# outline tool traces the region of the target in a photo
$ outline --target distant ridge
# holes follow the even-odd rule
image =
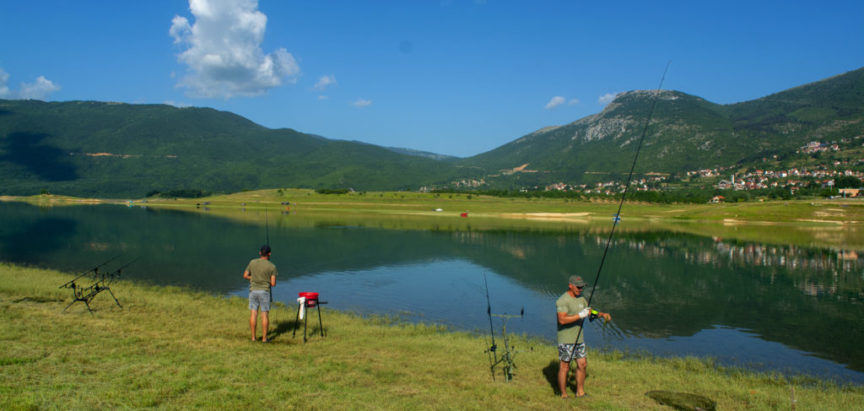
[[[641,154],[637,171],[671,173],[721,166],[747,165],[772,156],[787,156],[812,140],[834,141],[864,135],[864,68],[750,101],[727,105],[719,105],[682,92],[664,90],[660,92],[657,107]],[[528,163],[528,168],[537,171],[533,176],[521,175],[522,183],[560,181],[590,181],[592,172],[614,175],[626,172],[655,91],[636,90],[620,94],[600,113],[588,116],[566,125],[538,130],[488,152],[460,160],[461,165],[481,166],[487,176]]]
[[[81,196],[140,197],[148,193],[187,190],[230,192],[262,188],[296,187],[319,188],[352,188],[356,190],[416,190],[422,188],[453,188],[456,181],[474,188],[511,188],[534,187],[561,182],[576,183],[620,178],[629,168],[634,148],[655,92],[638,90],[620,94],[600,112],[564,125],[545,127],[492,150],[465,159],[404,148],[382,147],[365,143],[330,139],[289,129],[269,129],[235,114],[206,108],[79,101],[47,102],[28,100],[0,100],[0,194],[25,195],[47,192]],[[679,173],[703,168],[758,165],[767,158],[786,158],[811,141],[830,142],[864,136],[864,68],[753,100],[724,106],[679,91],[661,90],[636,173]]]
[[[416,150],[407,148],[393,147],[385,147],[388,149],[397,153],[408,155],[421,157],[428,158],[436,160],[451,160],[458,159],[459,157],[429,152]]]
[[[358,190],[387,189],[418,189],[422,180],[445,184],[458,171],[455,166],[427,158],[402,154],[371,144],[328,139],[288,129],[268,129],[235,114],[206,108],[181,108],[165,105],[138,105],[82,101],[62,102],[46,102],[27,100],[0,100],[0,175],[5,183],[0,188],[2,194],[25,195],[44,191],[81,196],[136,197],[157,191],[198,190],[209,192],[234,192],[249,189],[287,187],[350,187]]]

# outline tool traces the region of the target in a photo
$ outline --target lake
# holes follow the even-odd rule
[[[404,320],[442,324],[454,329],[489,333],[485,279],[493,313],[518,314],[524,307],[524,317],[508,320],[507,331],[555,340],[555,300],[563,293],[570,274],[581,274],[589,283],[595,279],[611,225],[602,229],[573,225],[497,225],[492,230],[472,227],[470,218],[452,222],[453,217],[429,217],[401,225],[392,219],[384,223],[372,217],[343,215],[312,216],[254,209],[237,211],[232,219],[202,209],[189,211],[103,205],[42,208],[26,204],[0,202],[0,261],[79,273],[119,255],[102,269],[109,270],[139,258],[123,272],[126,279],[164,285],[183,286],[216,294],[245,296],[248,285],[241,272],[269,235],[279,275],[273,298],[291,307],[290,313],[273,313],[293,318],[298,291],[319,291],[328,308],[394,317]],[[713,357],[721,364],[791,374],[804,373],[845,383],[864,383],[864,251],[761,244],[696,236],[651,229],[650,225],[631,230],[624,221],[616,232],[593,296],[592,306],[612,314],[613,322],[604,326],[598,321],[585,328],[589,349],[615,349],[636,354]],[[495,331],[500,334],[502,319],[494,319]],[[122,286],[114,289],[122,304]],[[240,324],[247,314],[238,313]]]

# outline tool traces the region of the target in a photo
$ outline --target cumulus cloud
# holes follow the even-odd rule
[[[317,82],[314,87],[317,90],[321,90],[321,91],[325,90],[328,86],[337,84],[335,76],[331,75],[324,75],[326,76],[321,76]]]
[[[549,110],[559,106],[565,103],[566,99],[562,96],[555,96],[546,104],[545,109]]]
[[[373,101],[360,98],[361,99],[358,99],[352,103],[351,103],[353,106],[361,108],[366,107],[372,104],[372,102]]]
[[[576,98],[569,100],[568,105],[577,105],[581,102],[577,99]]]
[[[606,105],[610,103],[616,98],[619,93],[607,93],[603,95],[601,95],[598,99],[598,103],[602,105]]]
[[[178,61],[187,66],[187,74],[178,81],[178,86],[187,89],[187,94],[194,97],[214,97],[231,98],[237,96],[252,96],[259,95],[286,82],[295,83],[300,69],[293,56],[282,47],[265,55],[260,46],[263,40],[268,17],[259,11],[257,0],[189,0],[190,10],[194,18],[194,23],[181,16],[174,16],[169,32],[176,44],[184,49],[178,56]]]
[[[60,90],[60,87],[56,85],[51,81],[47,79],[43,76],[39,76],[34,83],[22,83],[19,94],[22,99],[32,99],[43,100],[48,97],[48,95],[56,91]]]
[[[45,100],[52,93],[60,90],[60,87],[43,76],[37,77],[35,81],[31,83],[21,83],[19,91],[9,89],[8,82],[10,75],[0,67],[0,98],[17,99],[22,99]]]

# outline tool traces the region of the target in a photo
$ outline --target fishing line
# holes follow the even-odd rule
[[[672,61],[668,61],[666,66],[657,89],[656,89],[649,113],[644,125],[628,176],[616,214],[614,215],[612,228],[608,237],[600,263],[592,287],[588,300],[588,307],[590,307],[594,294],[599,279],[617,226],[620,221],[620,214],[629,189],[632,178],[647,131],[654,113],[661,89],[670,65]],[[584,327],[580,327],[570,355],[571,361],[576,350],[576,346],[578,342]]]
[[[269,248],[270,245],[269,232],[269,222],[268,217],[267,210],[265,207],[265,230],[266,240],[266,244]]]

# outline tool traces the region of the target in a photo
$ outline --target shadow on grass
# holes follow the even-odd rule
[[[271,326],[275,324],[275,328],[268,333],[268,339],[272,340],[276,340],[284,334],[289,334],[288,337],[290,337],[290,335],[298,325],[298,321],[292,320],[285,321],[278,321],[271,324]]]
[[[304,320],[291,319],[286,321],[277,321],[271,322],[271,327],[273,327],[268,333],[268,340],[274,340],[280,338],[284,335],[287,339],[299,339],[301,342],[303,337]],[[320,327],[316,318],[314,324],[310,321],[307,326],[306,333],[308,339],[315,337],[320,338],[322,335],[327,336],[327,328]]]
[[[560,361],[551,360],[547,366],[542,369],[543,374],[546,379],[550,385],[555,395],[561,395],[559,388],[558,389],[557,376],[560,365]]]
[[[558,387],[558,374],[560,367],[560,361],[555,360],[551,360],[547,366],[542,369],[542,373],[549,384],[554,394],[559,396],[562,394]],[[567,386],[574,395],[577,389],[575,377],[576,364],[572,363],[569,372],[568,370],[567,382]],[[590,377],[590,372],[586,376],[586,384]]]

